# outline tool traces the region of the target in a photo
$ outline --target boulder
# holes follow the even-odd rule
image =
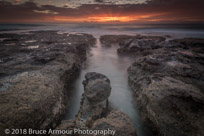
[[[89,122],[93,120],[95,120],[102,117],[107,111],[108,107],[108,97],[110,96],[111,90],[110,80],[105,76],[99,73],[94,72],[90,72],[85,75],[85,79],[83,82],[84,88],[84,92],[81,104],[80,110],[77,116],[78,116],[78,120],[84,120]]]
[[[93,72],[92,72],[85,74],[85,80],[83,82],[84,88],[84,92],[85,96],[90,102],[97,103],[101,102],[105,100],[110,96],[111,90],[110,80],[105,76],[101,74]]]

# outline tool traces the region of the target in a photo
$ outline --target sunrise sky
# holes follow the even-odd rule
[[[50,23],[100,23],[204,23],[204,0],[0,0],[0,23],[43,23],[45,22]]]

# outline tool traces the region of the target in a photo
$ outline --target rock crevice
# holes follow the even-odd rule
[[[62,122],[59,127],[56,128],[56,130],[65,129],[73,130],[79,128],[77,129],[84,130],[110,130],[114,131],[114,135],[121,136],[136,136],[136,131],[133,124],[128,116],[124,113],[118,110],[111,109],[108,104],[108,97],[110,96],[111,90],[111,86],[110,81],[106,76],[99,73],[94,72],[90,72],[85,75],[85,79],[83,82],[84,88],[84,92],[82,100],[80,109],[76,119],[74,120],[68,120],[62,121]],[[77,132],[76,133],[72,133],[72,135],[78,135]],[[94,134],[85,134],[88,136],[89,135],[90,136]],[[104,134],[99,134],[97,135],[101,136]],[[107,135],[111,135],[113,134],[109,134]]]

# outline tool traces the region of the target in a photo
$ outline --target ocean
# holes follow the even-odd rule
[[[161,24],[156,24],[148,25],[150,24],[143,25],[123,24],[0,24],[0,33],[19,33],[31,31],[48,30],[56,30],[61,32],[78,33],[88,33],[97,36],[109,34],[121,34],[134,35],[138,34],[151,35],[169,35],[174,38],[194,37],[199,38],[204,38],[204,25],[200,24],[201,25],[195,24],[176,24],[178,25],[173,24],[169,25]]]

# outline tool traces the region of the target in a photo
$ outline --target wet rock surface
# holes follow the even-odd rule
[[[85,121],[86,125],[88,122],[92,122],[92,121],[102,117],[107,113],[108,109],[108,97],[109,97],[111,92],[111,88],[110,81],[106,76],[99,73],[94,72],[90,72],[85,75],[85,79],[83,82],[84,88],[84,92],[83,97],[81,102],[81,106],[79,112],[77,116],[77,119],[81,121],[81,120]]]
[[[120,136],[136,136],[136,131],[133,124],[132,123],[129,117],[125,114],[118,110],[114,110],[110,112],[106,118],[103,118],[95,121],[92,127],[92,129],[97,130],[104,130],[108,129],[115,130],[115,135]]]
[[[164,37],[156,36],[145,36],[137,35],[133,38],[129,39],[119,42],[120,48],[117,50],[118,54],[128,54],[138,52],[150,50],[161,48],[161,44],[160,43],[165,41],[165,38]]]
[[[204,128],[202,124],[204,123],[204,83],[204,60],[204,39],[192,38],[177,39],[168,41],[164,38],[158,37],[134,36],[136,37],[117,42],[119,46],[118,53],[120,55],[130,55],[135,57],[135,62],[128,68],[129,80],[137,101],[141,108],[142,115],[148,124],[161,135],[170,136],[193,136],[191,135],[199,136],[204,135]]]
[[[70,134],[63,134],[59,135],[54,134],[50,136],[69,136],[67,135],[76,136],[94,136],[94,134],[80,134],[77,130],[77,129],[82,130],[88,130],[93,131],[98,130],[96,131],[104,130],[115,131],[112,133],[108,133],[105,135],[110,136],[114,135],[121,136],[137,136],[136,134],[136,130],[129,117],[124,113],[118,110],[112,110],[107,114],[108,115],[93,121],[91,126],[85,126],[87,125],[82,126],[82,123],[80,123],[76,120],[65,120],[61,122],[61,124],[54,130],[69,130],[70,132]],[[101,136],[105,134],[97,134],[97,136]]]
[[[85,95],[90,102],[93,103],[97,103],[107,100],[108,97],[110,96],[111,90],[110,80],[105,76],[101,74],[93,72],[92,72],[85,74],[85,80],[83,82],[84,87],[84,91]]]
[[[56,128],[55,128],[53,132],[52,132],[50,136],[79,136],[79,135],[74,133],[75,129],[81,128],[80,127],[79,125],[78,127],[75,120],[64,120],[62,121],[61,121],[60,125]],[[67,130],[67,133],[69,134],[60,134],[61,129],[62,130]],[[54,131],[59,131],[59,133],[56,132],[56,134]]]
[[[108,47],[123,41],[126,40],[130,40],[128,39],[134,38],[134,36],[120,35],[105,35],[100,37],[100,41],[102,45],[103,46]]]
[[[44,129],[57,127],[55,126],[62,118],[65,113],[67,105],[69,104],[70,94],[71,93],[69,89],[71,83],[76,77],[81,67],[82,63],[86,58],[86,53],[91,46],[94,46],[95,42],[95,38],[91,35],[87,34],[70,34],[66,33],[60,34],[55,31],[34,31],[27,34],[0,34],[1,41],[0,42],[0,129],[3,130],[6,128],[23,128]]]

